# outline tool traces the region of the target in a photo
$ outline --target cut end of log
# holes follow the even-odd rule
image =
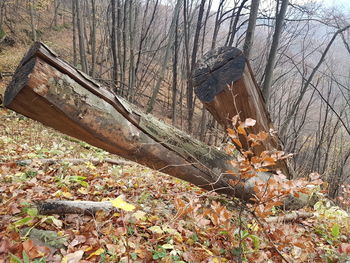
[[[221,47],[212,50],[205,54],[197,63],[193,76],[193,82],[196,94],[201,101],[208,103],[214,100],[215,96],[222,92],[227,85],[239,80],[242,76],[245,66],[246,60],[242,52],[238,49],[234,47]]]
[[[5,91],[3,105],[8,108],[13,100],[26,84],[35,65],[35,59],[31,59],[26,63],[24,67],[21,68],[21,70],[16,71],[11,82],[8,87]]]

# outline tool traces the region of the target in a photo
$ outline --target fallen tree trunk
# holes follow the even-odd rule
[[[77,70],[61,59],[52,51],[42,43],[35,43],[25,56],[18,67],[12,80],[5,92],[4,105],[8,108],[56,129],[66,134],[84,141],[109,152],[189,182],[207,190],[211,190],[248,200],[254,193],[254,182],[257,178],[267,181],[268,174],[260,173],[258,177],[251,178],[244,187],[239,184],[234,186],[230,185],[229,179],[238,179],[227,173],[228,170],[237,171],[236,167],[232,166],[229,162],[233,157],[194,139],[173,127],[167,125],[148,114],[144,114],[138,110],[131,104],[115,95],[83,73]]]
[[[249,133],[257,134],[262,131],[269,133],[274,129],[261,92],[256,82],[249,63],[239,49],[232,47],[220,47],[209,52],[202,57],[196,65],[193,76],[193,82],[196,94],[208,111],[212,114],[216,121],[226,128],[232,128],[232,118],[238,114],[243,122],[247,117],[256,120],[256,124],[248,129]],[[243,147],[236,145],[239,150],[252,150],[255,156],[259,156],[264,150],[273,151],[282,149],[281,145],[277,137],[271,136],[259,146],[251,147],[245,136],[240,135],[240,141]],[[274,168],[280,169],[287,177],[291,177],[289,173],[288,167],[285,161],[279,161]]]
[[[133,105],[114,94],[85,74],[74,68],[60,58],[44,44],[37,42],[27,53],[19,65],[11,82],[5,91],[4,106],[28,117],[54,128],[63,133],[84,141],[109,152],[194,184],[204,189],[219,192],[245,200],[250,200],[254,195],[254,187],[257,180],[267,182],[271,175],[270,173],[259,172],[253,177],[247,180],[241,180],[231,174],[240,174],[236,166],[230,162],[234,157],[192,138],[183,132],[160,121],[151,115],[142,113]],[[308,202],[290,197],[285,203],[285,207],[294,208],[304,206]]]

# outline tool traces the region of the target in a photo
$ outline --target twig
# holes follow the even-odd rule
[[[298,219],[303,219],[308,218],[314,216],[314,214],[309,212],[298,211],[294,211],[290,213],[282,216],[278,216],[266,218],[265,221],[269,223],[277,223],[294,221]]]
[[[118,165],[135,165],[137,164],[133,162],[120,159],[113,159],[109,158],[101,159],[96,158],[88,159],[77,159],[73,158],[61,159],[45,159],[42,158],[38,159],[34,159],[16,160],[12,161],[0,162],[0,165],[7,165],[12,164],[14,163],[18,165],[25,166],[32,164],[34,162],[39,162],[43,164],[47,164],[50,165],[58,163],[67,163],[78,164],[82,163],[89,162],[93,163],[95,165],[103,163],[108,163]]]

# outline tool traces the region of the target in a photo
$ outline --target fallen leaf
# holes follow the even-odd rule
[[[161,228],[162,227],[157,226],[153,226],[149,228],[148,229],[154,233],[161,234],[164,232]]]
[[[145,218],[146,213],[140,210],[136,211],[133,215],[137,220],[142,220],[142,221],[146,220],[146,216]]]
[[[125,211],[133,211],[135,208],[135,206],[123,200],[121,196],[120,196],[115,199],[110,201],[114,207],[121,209]]]
[[[79,250],[73,253],[67,254],[65,257],[67,261],[65,262],[70,263],[79,263],[79,262],[83,256],[84,252],[85,251]]]
[[[105,252],[106,251],[102,248],[99,248],[99,249],[89,255],[86,259],[89,259],[93,257],[94,256],[98,256]]]
[[[340,253],[350,254],[350,243],[342,243],[341,245],[340,243],[339,249],[338,249]]]

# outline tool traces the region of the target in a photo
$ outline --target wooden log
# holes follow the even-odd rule
[[[261,173],[246,182],[244,186],[239,185],[231,186],[229,180],[237,178],[225,172],[229,170],[238,171],[229,162],[233,157],[194,139],[175,128],[165,124],[149,114],[144,114],[128,102],[117,96],[85,74],[74,68],[60,58],[44,44],[36,42],[25,56],[18,67],[12,80],[5,92],[4,103],[6,107],[73,137],[122,157],[192,183],[207,190],[211,190],[248,200],[254,193],[254,183],[256,179],[267,180],[269,174]]]
[[[198,62],[193,74],[193,81],[195,93],[200,100],[217,121],[226,128],[232,128],[232,118],[238,114],[243,122],[247,118],[256,119],[256,125],[248,129],[249,133],[257,134],[262,131],[269,133],[274,129],[261,92],[255,79],[249,63],[239,49],[232,47],[220,47],[205,54]],[[259,146],[251,147],[245,136],[240,135],[240,139],[242,146],[236,145],[239,150],[252,150],[257,157],[264,151],[273,151],[282,149],[281,144],[277,137],[272,136],[265,141]],[[287,177],[291,177],[285,161],[280,161],[275,167],[283,172]]]
[[[43,201],[37,202],[35,204],[38,210],[39,214],[45,215],[60,214],[58,215],[73,214],[81,214],[92,215],[99,211],[106,211],[108,212],[113,211],[117,211],[117,208],[113,207],[112,203],[109,201],[98,202],[92,201],[77,201],[55,200],[47,200]]]

